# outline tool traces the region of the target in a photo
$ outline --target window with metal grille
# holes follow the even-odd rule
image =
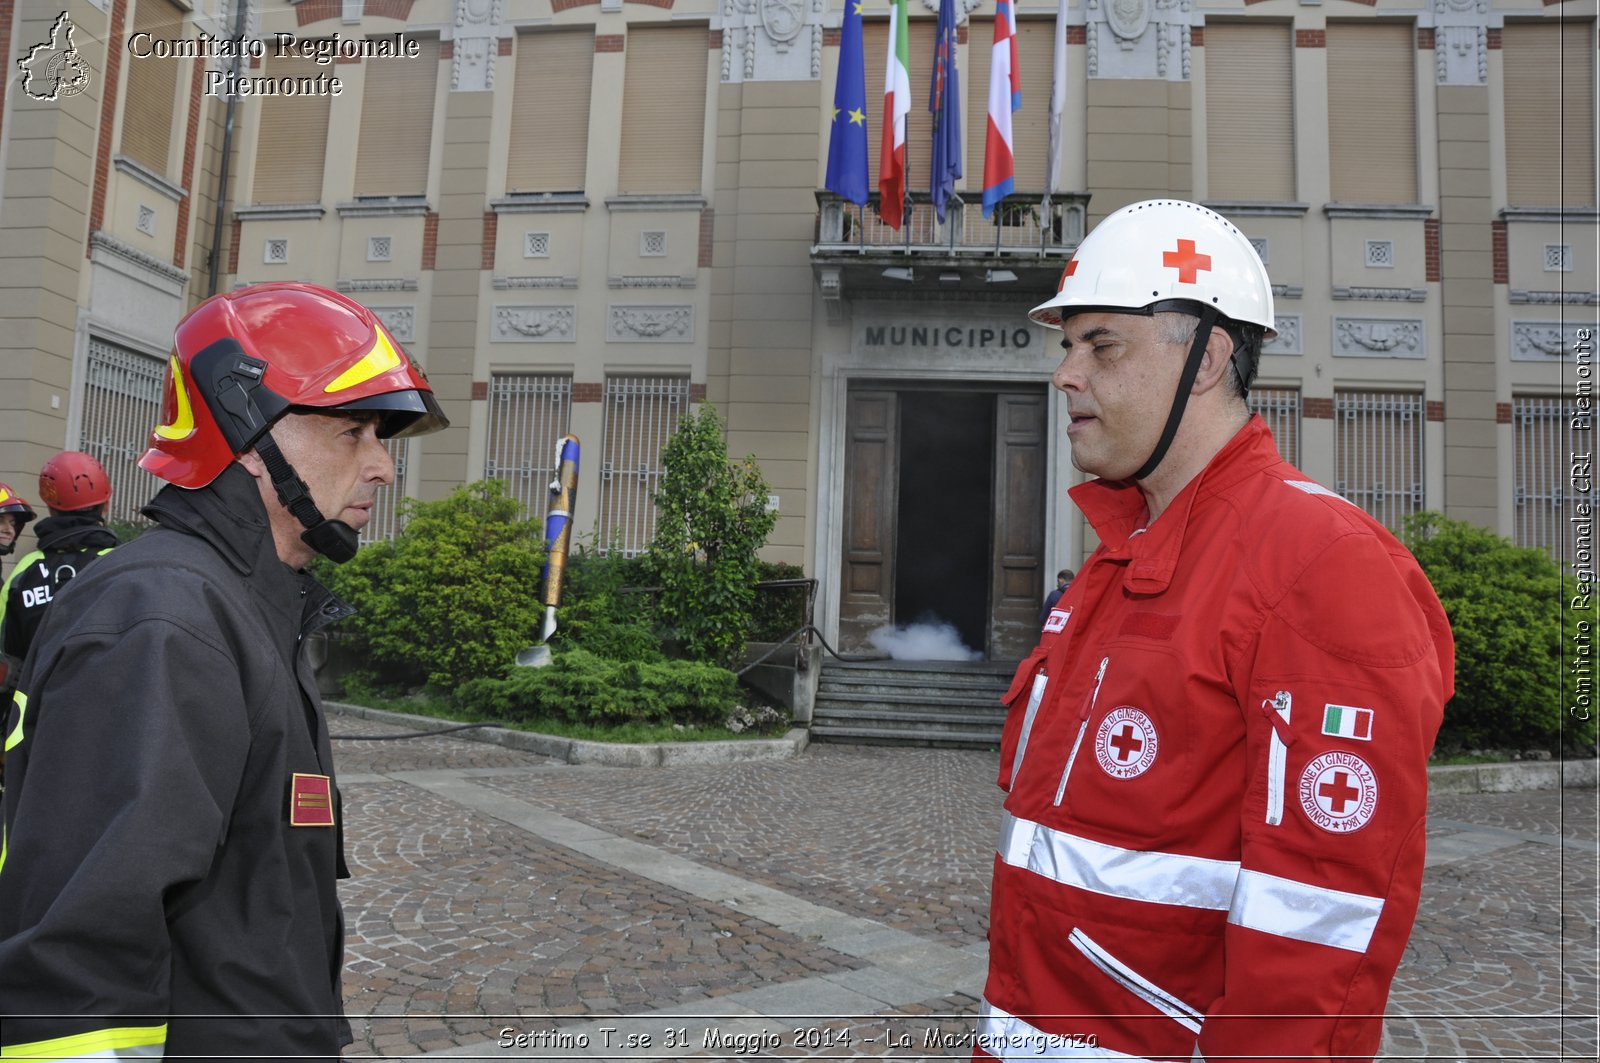
[[[393,461],[395,470],[393,483],[378,489],[368,523],[360,532],[359,541],[363,544],[395,538],[401,530],[399,510],[400,501],[403,497],[410,441],[406,439],[387,439],[384,444]]]
[[[145,523],[139,512],[163,483],[136,465],[147,446],[152,428],[159,423],[165,370],[162,360],[91,337],[84,377],[83,413],[77,448],[97,459],[105,469],[113,490],[106,517],[111,520]]]
[[[1291,464],[1298,466],[1300,461],[1301,392],[1297,389],[1253,388],[1248,396],[1249,408],[1262,416],[1273,436],[1282,457]]]
[[[569,431],[572,382],[569,376],[518,373],[492,374],[489,397],[488,439],[484,477],[504,480],[509,494],[522,502],[530,518],[541,518],[547,509],[549,483],[556,473],[558,441]]]
[[[1335,393],[1335,491],[1346,499],[1364,509],[1391,530],[1398,529],[1404,517],[1423,509],[1424,463],[1423,459],[1424,403],[1421,393],[1397,393],[1340,391]]]
[[[653,537],[656,520],[655,498],[663,473],[662,450],[689,406],[689,382],[687,378],[608,376],[605,386],[605,436],[601,467],[599,545],[605,551],[616,545],[625,556],[634,556],[645,550]]]
[[[1514,432],[1514,539],[1519,545],[1543,549],[1560,562],[1569,551],[1564,546],[1565,529],[1580,497],[1571,483],[1571,461],[1576,442],[1571,427],[1570,410],[1558,396],[1514,396],[1512,401]]]

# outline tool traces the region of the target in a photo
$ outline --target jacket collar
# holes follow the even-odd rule
[[[278,556],[267,513],[253,476],[233,462],[208,486],[190,490],[169,484],[163,487],[142,512],[166,528],[200,538],[212,546],[229,565],[252,582],[273,606],[299,619],[300,629],[308,633],[354,612],[306,572],[291,569]]]
[[[47,517],[34,526],[39,550],[48,552],[65,552],[117,547],[119,540],[98,515],[66,513],[58,516]]]
[[[1102,545],[1099,552],[1103,559],[1125,564],[1124,585],[1129,593],[1144,595],[1162,594],[1170,585],[1179,560],[1195,508],[1253,472],[1282,461],[1268,427],[1259,415],[1253,414],[1247,423],[1180,492],[1156,521],[1148,524],[1148,511],[1143,494],[1133,482],[1096,479],[1070,489],[1069,494],[1098,534]]]

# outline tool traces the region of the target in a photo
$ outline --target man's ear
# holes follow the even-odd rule
[[[1211,390],[1226,381],[1234,347],[1233,340],[1222,327],[1213,325],[1192,390],[1192,394],[1199,395]]]

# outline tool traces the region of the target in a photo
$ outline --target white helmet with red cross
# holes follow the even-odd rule
[[[1213,307],[1226,319],[1263,326],[1267,340],[1276,335],[1271,285],[1264,264],[1247,238],[1229,221],[1212,210],[1192,202],[1166,199],[1133,203],[1109,215],[1087,235],[1063,270],[1056,295],[1030,311],[1030,319],[1058,330],[1064,317],[1087,311],[1146,313],[1182,307],[1168,304],[1181,302]]]

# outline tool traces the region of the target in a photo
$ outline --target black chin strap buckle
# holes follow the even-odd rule
[[[324,520],[300,534],[303,542],[338,565],[355,558],[359,545],[358,532],[352,527],[340,520]]]

